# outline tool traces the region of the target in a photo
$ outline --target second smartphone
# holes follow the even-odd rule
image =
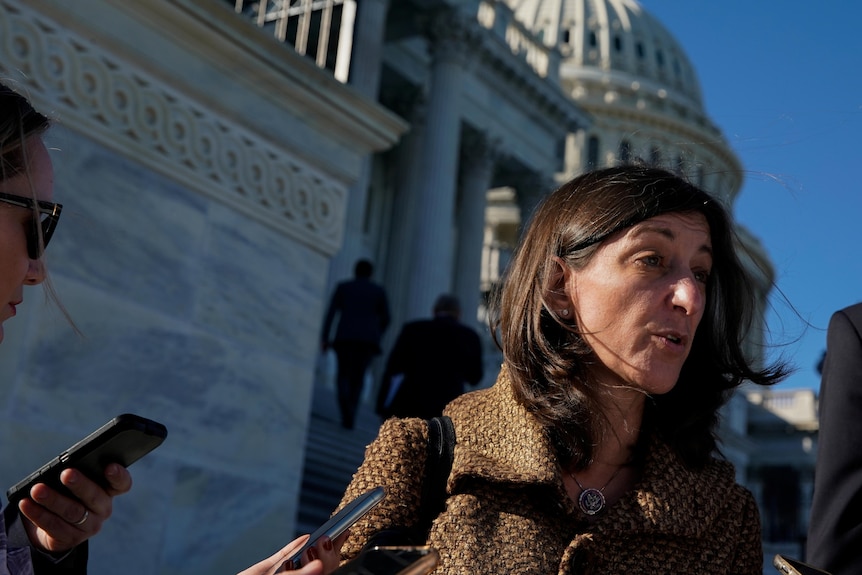
[[[375,506],[383,499],[386,490],[382,487],[376,487],[352,500],[314,532],[310,536],[306,543],[283,564],[278,573],[300,568],[301,564],[301,559],[306,550],[315,545],[320,537],[325,535],[331,539],[335,539]]]

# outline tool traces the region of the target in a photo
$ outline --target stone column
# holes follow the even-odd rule
[[[378,95],[381,72],[386,19],[389,0],[362,0],[358,6],[357,22],[354,28],[354,41],[350,66],[350,72],[349,83],[360,93],[376,100]]]
[[[418,212],[418,196],[415,192],[420,186],[423,164],[425,160],[423,150],[426,111],[425,100],[421,94],[413,93],[398,102],[396,111],[409,120],[411,127],[396,150],[394,184],[395,192],[390,220],[392,225],[387,239],[388,251],[384,281],[389,295],[392,319],[392,327],[387,332],[383,349],[389,349],[389,343],[393,342],[402,324],[407,318],[407,295],[410,289],[410,278],[414,255],[412,249],[415,240],[414,231],[421,216]]]
[[[499,154],[500,140],[489,138],[486,134],[471,131],[465,133],[462,149],[461,162],[461,188],[459,196],[454,292],[462,304],[462,320],[469,324],[476,324],[480,292],[480,273],[484,235],[485,211],[487,192],[491,185],[496,160]]]
[[[349,83],[360,93],[373,100],[377,100],[381,73],[386,17],[389,0],[362,0],[358,9],[350,67]],[[361,240],[363,233],[362,226],[370,182],[372,165],[372,158],[370,154],[364,161],[360,177],[348,192],[342,249],[331,259],[328,282],[330,292],[339,281],[352,277],[354,264],[357,259],[369,256],[364,252]],[[374,279],[379,281],[377,262],[374,262],[376,270]]]
[[[452,290],[454,214],[460,133],[461,88],[468,63],[467,57],[478,24],[455,10],[444,10],[427,22],[427,30],[433,59],[428,97],[427,121],[423,145],[424,161],[416,194],[418,218],[413,232],[412,269],[407,308],[408,318],[427,316],[438,294]]]
[[[521,213],[521,228],[522,231],[531,218],[536,207],[542,199],[556,189],[556,184],[552,178],[535,172],[524,172],[518,180],[515,185],[517,193],[517,203]]]

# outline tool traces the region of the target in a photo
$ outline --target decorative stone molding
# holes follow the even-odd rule
[[[60,24],[16,1],[0,0],[0,73],[5,81],[24,91],[40,109],[56,116],[63,124],[207,196],[227,204],[261,222],[330,256],[340,247],[346,191],[342,185],[228,119],[216,115],[139,69],[132,69],[90,41],[63,28]]]

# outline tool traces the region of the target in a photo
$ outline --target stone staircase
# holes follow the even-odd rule
[[[318,383],[314,394],[300,495],[296,527],[296,535],[312,532],[327,520],[340,501],[347,486],[363,459],[366,446],[376,437],[380,424],[370,405],[364,404],[360,406],[354,429],[348,430],[341,427],[334,390]]]

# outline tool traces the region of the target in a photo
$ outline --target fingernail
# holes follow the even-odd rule
[[[322,540],[322,546],[325,551],[331,551],[333,548],[332,540],[327,537],[323,537]]]
[[[308,549],[307,554],[309,558],[310,561],[314,561],[314,560],[318,559],[318,555],[315,549],[313,547]]]
[[[109,464],[105,469],[105,475],[108,477],[114,477],[118,475],[118,465],[116,464]]]

